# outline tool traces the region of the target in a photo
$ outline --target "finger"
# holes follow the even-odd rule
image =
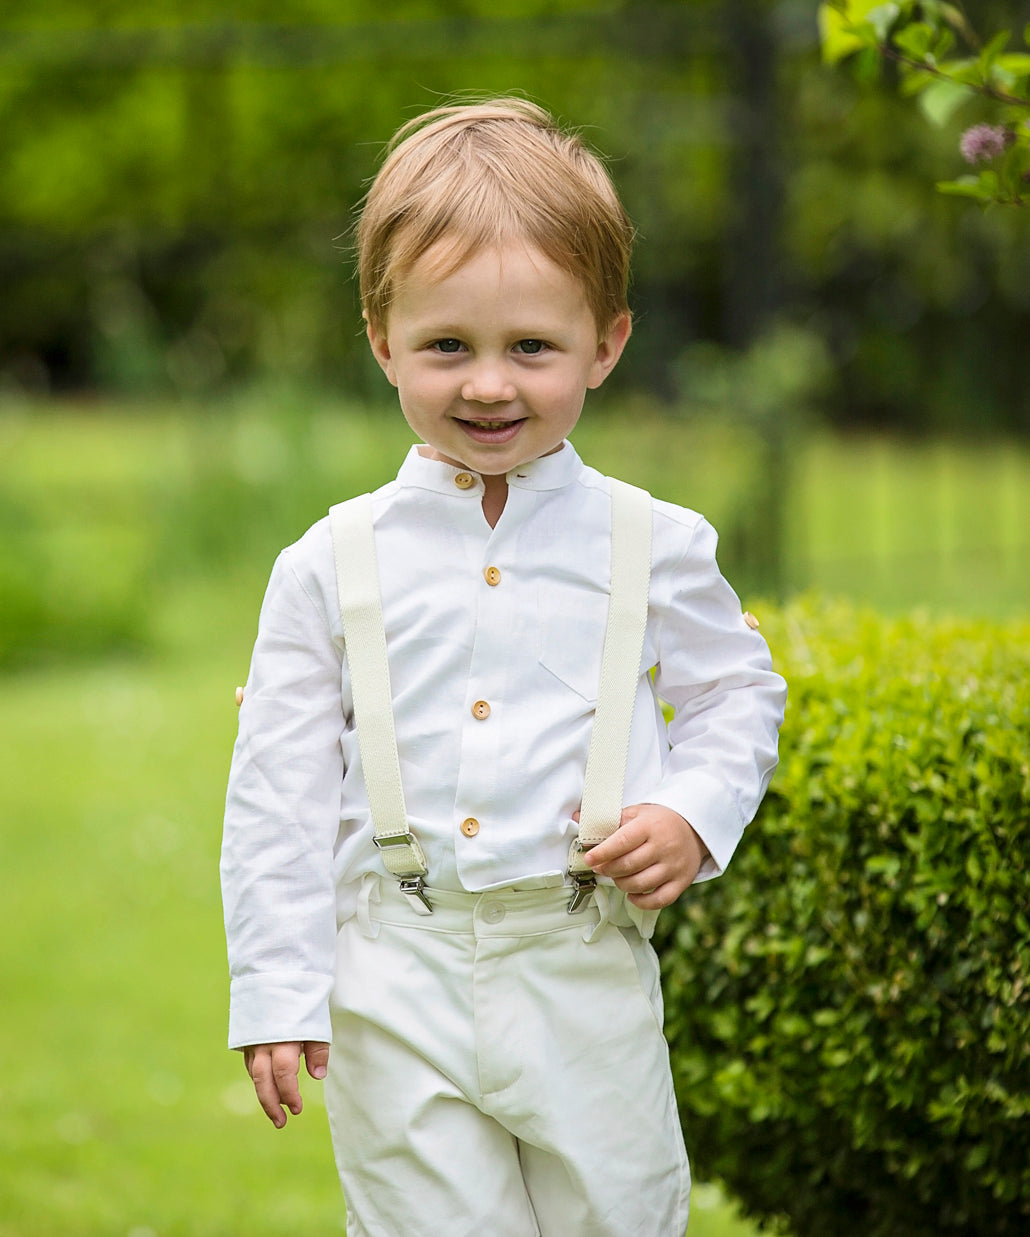
[[[272,1049],[272,1075],[281,1102],[292,1114],[297,1115],[302,1111],[303,1103],[298,1084],[299,1064],[301,1044],[276,1044]],[[282,1121],[285,1125],[285,1113]]]
[[[673,904],[683,892],[686,886],[679,881],[669,881],[646,893],[632,894],[627,894],[627,900],[641,909],[648,910],[661,910]]]
[[[626,876],[613,878],[616,886],[628,895],[642,895],[649,894],[668,883],[670,879],[668,871],[657,865],[649,865]]]
[[[281,1105],[278,1087],[273,1075],[272,1052],[270,1047],[263,1046],[253,1049],[248,1049],[246,1055],[248,1070],[252,1080],[257,1098],[264,1112],[277,1128],[281,1128],[286,1122],[286,1115]]]
[[[625,819],[623,824],[604,841],[597,844],[588,851],[585,857],[588,864],[596,870],[600,866],[609,864],[630,854],[646,841],[646,830]]]
[[[328,1043],[316,1041],[310,1041],[304,1044],[304,1052],[307,1071],[311,1077],[320,1080],[326,1078],[330,1047]]]

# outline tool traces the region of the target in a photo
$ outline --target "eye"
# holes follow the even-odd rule
[[[445,338],[436,341],[431,345],[434,350],[444,354],[454,354],[460,351],[462,347],[461,341],[454,338]]]
[[[546,345],[543,341],[536,339],[521,340],[516,346],[516,349],[524,355],[537,355],[545,349]]]

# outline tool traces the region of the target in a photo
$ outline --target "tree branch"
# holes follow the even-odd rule
[[[917,60],[898,51],[888,44],[879,44],[879,50],[882,56],[893,61],[927,73],[936,78],[966,87],[970,90],[994,101],[1007,105],[1030,110],[1030,99],[1021,98],[987,85],[957,81],[947,73],[925,61]]]

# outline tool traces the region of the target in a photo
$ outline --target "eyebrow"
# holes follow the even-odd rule
[[[435,320],[428,318],[422,321],[413,322],[411,328],[412,332],[421,335],[426,334],[441,338],[462,337],[476,332],[478,328],[474,322],[458,323],[453,320]],[[559,334],[563,330],[564,320],[556,315],[550,322],[542,321],[517,323],[508,330],[507,326],[502,333],[506,336],[517,340],[526,339],[543,339]]]

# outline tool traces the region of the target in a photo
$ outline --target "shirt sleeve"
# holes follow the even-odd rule
[[[670,748],[661,783],[650,800],[673,809],[690,822],[710,852],[697,879],[719,876],[729,861],[748,823],[753,819],[777,763],[778,731],[784,716],[786,682],[773,670],[766,641],[745,622],[737,596],[720,572],[716,560],[717,535],[711,525],[699,518],[685,549],[667,571],[659,571],[658,589],[652,591],[652,603],[659,611],[658,661],[654,683],[659,696],[675,710],[668,732]]]
[[[341,651],[332,636],[324,608],[303,583],[288,549],[277,560],[265,595],[232,760],[226,800],[221,869],[230,980],[229,1047],[289,1041],[330,1040],[329,997],[333,982],[336,926],[333,857],[339,826],[343,762],[340,740],[344,724],[341,696]]]

